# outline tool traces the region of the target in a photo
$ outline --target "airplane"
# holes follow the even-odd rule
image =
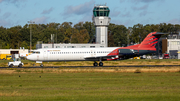
[[[166,33],[156,32],[150,32],[146,37],[140,44],[124,47],[116,47],[98,48],[50,48],[40,49],[34,50],[32,54],[28,56],[27,55],[27,59],[32,61],[36,61],[36,63],[41,63],[41,65],[39,66],[43,67],[43,66],[42,62],[61,61],[94,61],[93,65],[96,66],[103,66],[103,62],[101,61],[119,60],[128,59],[134,57],[156,52],[156,46],[161,36],[162,35]],[[99,64],[96,62],[99,61]]]

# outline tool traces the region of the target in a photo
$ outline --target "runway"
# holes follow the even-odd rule
[[[46,66],[42,67],[38,66],[26,67],[0,67],[0,69],[9,68],[99,68],[99,67],[103,68],[116,67],[120,68],[121,67],[180,67],[180,65],[122,65],[120,66],[95,66],[97,67],[93,66]]]

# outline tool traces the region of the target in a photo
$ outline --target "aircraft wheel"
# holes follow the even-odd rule
[[[19,64],[18,67],[22,67],[22,64]]]
[[[99,66],[103,66],[103,63],[101,62],[100,61]]]
[[[12,64],[8,67],[13,67],[13,64]]]
[[[93,63],[94,66],[98,66],[98,63],[96,62]]]
[[[43,64],[41,64],[40,67],[43,67]]]

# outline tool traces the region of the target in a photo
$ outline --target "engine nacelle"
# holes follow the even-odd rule
[[[121,49],[117,50],[119,51],[119,57],[123,58],[121,59],[126,59],[131,58],[137,56],[138,56],[139,52],[138,50],[128,49]]]

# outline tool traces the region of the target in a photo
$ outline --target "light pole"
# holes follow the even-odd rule
[[[57,42],[57,36],[58,30],[60,27],[60,25],[58,25],[56,29],[56,44]]]
[[[30,21],[27,22],[30,23],[30,53],[31,51],[32,40],[31,42],[32,39],[32,24],[36,22]]]

